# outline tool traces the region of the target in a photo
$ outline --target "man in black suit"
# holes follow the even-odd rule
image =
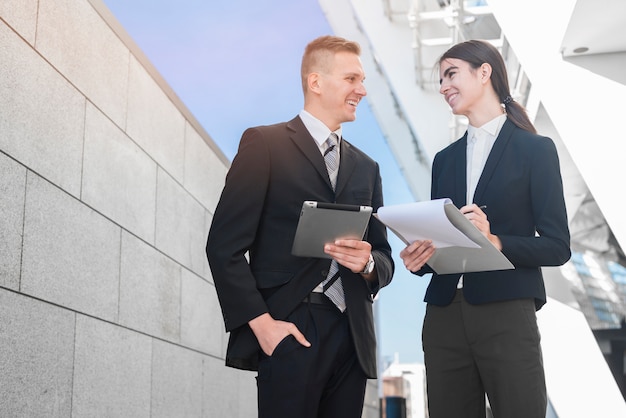
[[[244,132],[213,219],[207,244],[207,253],[227,329],[231,333],[227,352],[226,365],[242,369],[257,370],[259,417],[355,417],[361,416],[367,378],[376,378],[376,345],[372,310],[373,296],[391,281],[394,267],[385,227],[372,216],[364,240],[339,240],[326,246],[325,251],[334,260],[292,256],[291,249],[302,205],[305,200],[372,206],[375,212],[383,204],[382,187],[378,164],[341,137],[341,123],[355,120],[357,106],[366,93],[359,45],[339,37],[324,36],[310,42],[303,55],[301,75],[304,94],[304,110],[289,122],[251,128]],[[326,281],[331,275],[338,286],[343,302],[332,303],[324,292],[331,286]],[[339,170],[327,169],[324,153],[338,152]],[[334,147],[326,142],[333,132],[339,141]],[[336,265],[340,275],[328,274]]]

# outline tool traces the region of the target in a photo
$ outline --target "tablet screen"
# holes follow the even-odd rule
[[[362,240],[364,235],[373,209],[368,206],[363,206],[331,203],[310,201],[304,201],[292,249],[292,255],[307,257],[332,258],[324,252],[324,245],[340,238]]]

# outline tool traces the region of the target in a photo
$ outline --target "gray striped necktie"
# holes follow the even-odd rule
[[[341,279],[339,276],[339,270],[338,263],[334,260],[332,260],[327,277],[322,283],[324,293],[343,313],[346,309],[344,292]],[[331,133],[326,142],[327,147],[324,154],[324,158],[333,190],[335,190],[339,163],[338,152],[338,138],[335,133]]]
[[[324,153],[324,158],[329,176],[333,189],[334,190],[336,186],[336,181],[338,172],[339,160],[338,149],[337,151],[338,143],[338,138],[335,133],[331,133],[325,143],[326,145],[326,149]]]

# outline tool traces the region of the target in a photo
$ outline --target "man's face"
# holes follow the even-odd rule
[[[356,54],[348,52],[340,52],[335,54],[328,72],[321,73],[319,81],[320,87],[320,96],[326,121],[331,125],[327,126],[332,130],[337,129],[341,123],[356,120],[356,109],[360,101],[367,93],[363,83],[365,76],[360,59]]]

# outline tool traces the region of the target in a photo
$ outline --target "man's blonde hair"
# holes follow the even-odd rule
[[[307,80],[310,73],[317,72],[328,72],[334,55],[339,52],[350,52],[360,56],[361,50],[360,45],[356,42],[347,40],[341,37],[327,35],[316,38],[307,45],[302,59],[301,70],[301,76],[303,92],[307,93]]]

